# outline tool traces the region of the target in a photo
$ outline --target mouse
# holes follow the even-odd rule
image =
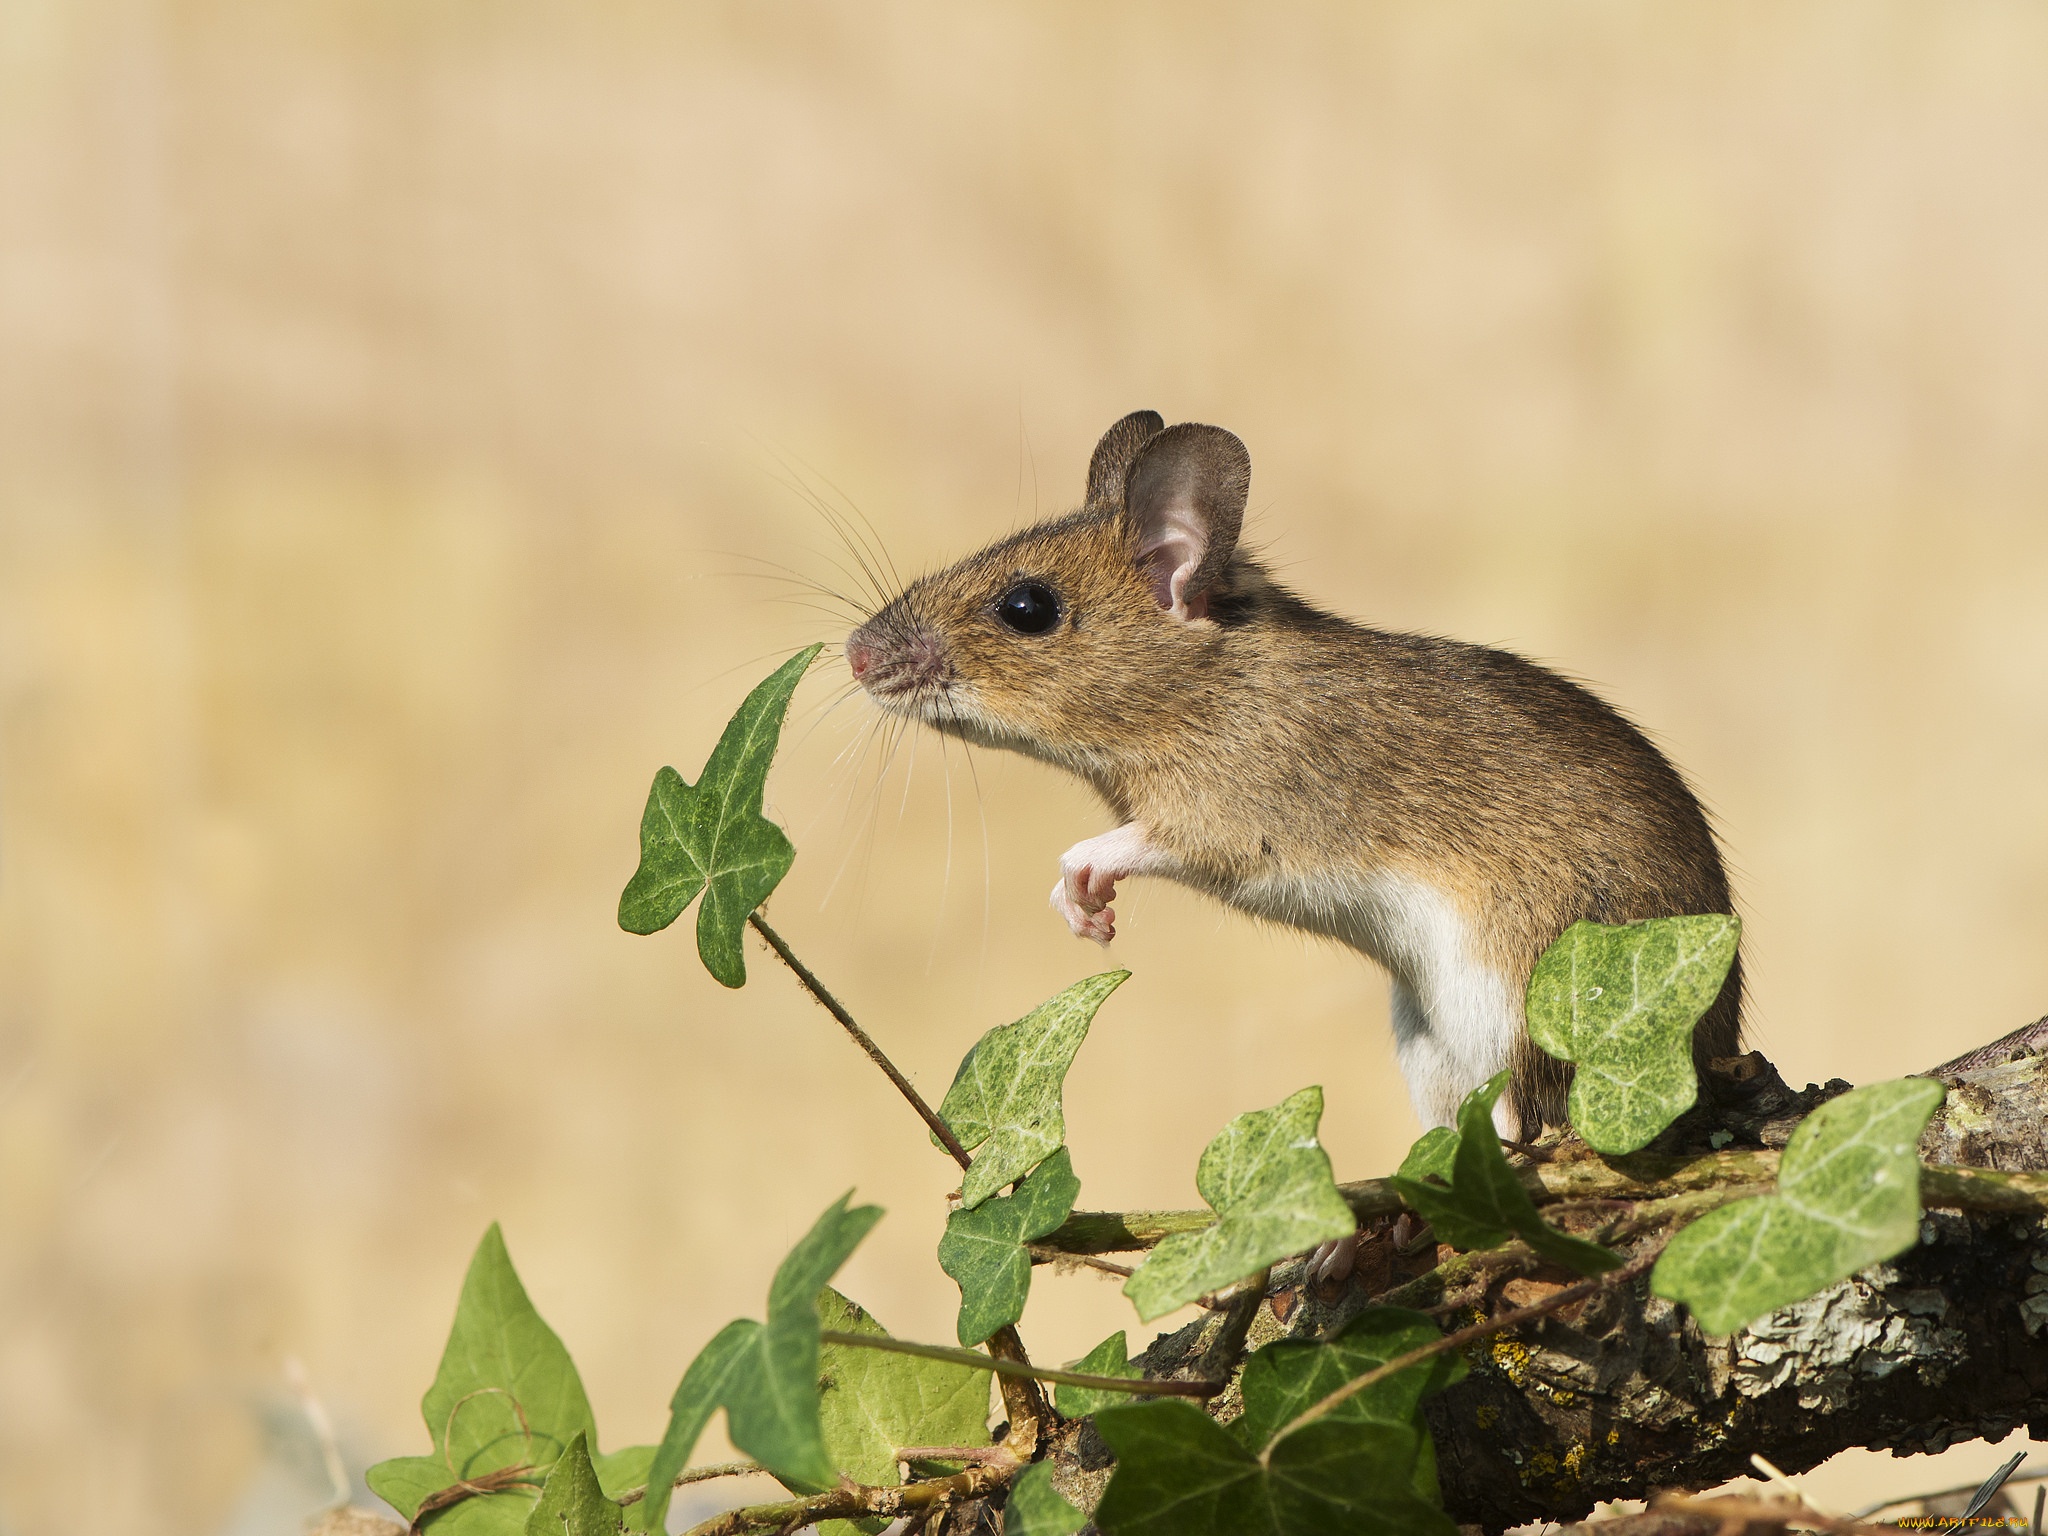
[[[1250,484],[1250,452],[1233,432],[1145,411],[1124,416],[1101,437],[1088,466],[1083,503],[912,581],[862,621],[843,646],[852,675],[876,706],[974,745],[1017,752],[1075,775],[1095,789],[1115,824],[1063,853],[1050,904],[1076,935],[1107,946],[1115,937],[1117,885],[1144,876],[1180,882],[1250,916],[1350,946],[1388,973],[1396,1061],[1424,1126],[1452,1126],[1463,1097],[1506,1067],[1513,1074],[1493,1113],[1501,1137],[1521,1143],[1564,1121],[1571,1068],[1533,1045],[1523,1007],[1535,961],[1571,924],[1732,912],[1730,885],[1709,817],[1679,771],[1634,724],[1580,683],[1507,650],[1367,626],[1318,608],[1278,581],[1242,538]],[[1694,1029],[1696,1063],[1738,1053],[1743,979],[1739,952],[1716,999]]]

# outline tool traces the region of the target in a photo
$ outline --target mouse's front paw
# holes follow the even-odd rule
[[[1097,873],[1087,864],[1069,865],[1063,860],[1061,877],[1051,891],[1050,904],[1067,922],[1075,935],[1105,946],[1115,937],[1115,912],[1108,904],[1114,897],[1114,879]]]

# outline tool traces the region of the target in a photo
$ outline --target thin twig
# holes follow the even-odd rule
[[[1494,1274],[1537,1267],[1542,1260],[1519,1239],[1495,1249],[1457,1253],[1436,1267],[1373,1298],[1376,1305],[1402,1307],[1428,1311],[1436,1309],[1440,1302],[1446,1310],[1469,1304],[1469,1297],[1463,1301],[1443,1301],[1477,1282],[1487,1283]]]
[[[1643,1201],[1591,1234],[1592,1240],[1604,1246],[1613,1246],[1657,1227],[1674,1223],[1688,1223],[1711,1210],[1745,1199],[1776,1194],[1777,1187],[1775,1180],[1757,1183],[1692,1190],[1660,1199]]]
[[[1034,1262],[1090,1268],[1111,1276],[1127,1279],[1137,1272],[1134,1267],[1122,1265],[1092,1255],[1074,1254],[1032,1243],[1021,1245]]]
[[[857,1334],[821,1329],[821,1342],[928,1358],[1033,1381],[1148,1396],[1181,1396],[1205,1398],[1219,1394],[1225,1388],[1217,1383],[1105,1376],[1029,1366],[964,1349],[916,1343],[873,1334]]]
[[[671,1486],[677,1488],[704,1481],[727,1477],[765,1473],[767,1469],[751,1459],[741,1459],[734,1461],[700,1466],[686,1469],[675,1478]],[[626,1490],[616,1500],[623,1508],[644,1500],[646,1490],[644,1485]]]
[[[1649,1514],[1673,1512],[1696,1514],[1719,1522],[1715,1529],[1742,1531],[1761,1526],[1781,1528],[1795,1521],[1803,1528],[1843,1536],[1876,1536],[1895,1531],[1898,1527],[1870,1525],[1849,1517],[1834,1516],[1795,1499],[1765,1499],[1752,1496],[1682,1496],[1662,1496],[1652,1504]]]
[[[810,993],[844,1028],[898,1089],[963,1170],[969,1167],[972,1159],[948,1126],[929,1106],[873,1040],[774,931],[756,909],[747,920]]]
[[[891,1519],[909,1516],[953,1500],[984,1494],[1009,1483],[1022,1463],[1018,1466],[976,1465],[950,1477],[892,1487],[874,1487],[848,1483],[820,1494],[731,1510],[691,1528],[684,1536],[741,1536],[754,1532],[791,1531],[829,1519],[858,1518],[874,1515]]]
[[[819,1004],[833,1016],[886,1075],[963,1170],[971,1166],[971,1157],[951,1129],[934,1111],[873,1040],[797,956],[757,910],[749,914],[749,922]],[[1033,1448],[1048,1412],[1042,1393],[1031,1384],[1030,1363],[1014,1327],[1004,1327],[988,1341],[991,1354],[1003,1360],[1002,1396],[1012,1424],[1012,1439],[1020,1438]]]
[[[1917,1503],[1968,1495],[1981,1488],[1981,1484],[1973,1483],[1925,1491],[1909,1495],[1888,1498],[1864,1506],[1853,1512],[1857,1519],[1867,1519],[1883,1511],[1905,1503]],[[2024,1464],[2007,1480],[2011,1483],[2027,1483],[2048,1475],[2048,1462],[2038,1462],[2030,1465]],[[2043,1484],[2039,1491],[2048,1491],[2048,1484]]]
[[[1262,1465],[1270,1465],[1271,1448],[1289,1434],[1323,1416],[1368,1386],[1432,1357],[1484,1337],[1520,1325],[1596,1293],[1631,1281],[1649,1269],[1664,1246],[1661,1242],[1619,1269],[1563,1288],[1537,1302],[1462,1329],[1402,1355],[1341,1385],[1286,1424],[1273,1436],[1261,1454]]]
[[[1811,1501],[1804,1489],[1761,1453],[1753,1453],[1750,1458],[1751,1464],[1769,1485],[1779,1490],[1781,1497],[1796,1505],[1811,1509],[1817,1513],[1828,1514],[1830,1518],[1837,1518]]]
[[[1059,1267],[1087,1267],[1111,1277],[1127,1279],[1137,1272],[1135,1268],[1085,1254],[1072,1254],[1030,1243],[1021,1245],[1032,1258],[1034,1263],[1047,1263]],[[1227,1311],[1231,1303],[1209,1295],[1196,1297],[1194,1304],[1208,1310]]]
[[[699,1482],[726,1477],[764,1473],[767,1469],[757,1462],[750,1459],[740,1459],[734,1461],[707,1465],[686,1469],[675,1478],[673,1486],[678,1488]]]
[[[1609,1157],[1576,1147],[1572,1156],[1551,1155],[1546,1161],[1512,1169],[1515,1178],[1538,1206],[1583,1199],[1617,1199],[1631,1201],[1660,1198],[1692,1190],[1776,1179],[1780,1153],[1770,1149],[1741,1149],[1680,1156],[1640,1153]],[[1395,1214],[1407,1208],[1389,1177],[1341,1183],[1338,1189],[1359,1219]]]

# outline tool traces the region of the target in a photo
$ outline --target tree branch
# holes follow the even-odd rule
[[[1240,1285],[1235,1296],[1225,1304],[1225,1321],[1205,1353],[1200,1373],[1203,1379],[1217,1384],[1219,1389],[1227,1384],[1243,1361],[1248,1334],[1261,1305],[1267,1298],[1271,1267],[1267,1265]]]
[[[1466,1378],[1426,1403],[1447,1511],[1459,1522],[1490,1533],[1528,1522],[1572,1522],[1601,1501],[1716,1485],[1744,1474],[1758,1449],[1795,1475],[1852,1445],[1927,1452],[1979,1437],[1996,1440],[2022,1424],[2048,1439],[2048,1056],[2009,1057],[2026,1042],[1971,1054],[1982,1066],[1940,1074],[1950,1093],[1921,1139],[1923,1215],[1920,1245],[1723,1339],[1704,1336],[1684,1309],[1651,1295],[1643,1278],[1580,1295],[1576,1277],[1547,1267],[1519,1246],[1449,1257],[1412,1279],[1385,1230],[1364,1233],[1353,1284],[1328,1296],[1309,1283],[1299,1260],[1275,1269],[1275,1308],[1260,1311],[1250,1342],[1330,1338],[1370,1304],[1439,1308],[1472,1368]],[[1539,1203],[1623,1199],[1634,1207],[1609,1225],[1607,1239],[1670,1226],[1705,1207],[1770,1189],[1780,1150],[1805,1114],[1849,1087],[1841,1081],[1795,1093],[1757,1056],[1708,1075],[1700,1104],[1645,1154],[1605,1160],[1572,1142],[1544,1147],[1519,1176]],[[1207,1213],[1158,1212],[1080,1219],[1042,1243],[1115,1252],[1108,1243],[1206,1224]],[[1159,1341],[1136,1362],[1153,1378],[1193,1371],[1221,1324],[1213,1315]],[[1622,1530],[1703,1531],[1735,1509],[1665,1508]],[[1101,1478],[1101,1450],[1083,1433],[1067,1433],[1056,1448],[1070,1479]],[[1381,1215],[1394,1207],[1377,1181],[1345,1187],[1354,1207]]]
[[[2038,1156],[2048,1113],[2048,1059],[2033,1057],[1961,1073],[1921,1141],[1925,1213],[1921,1245],[1722,1339],[1704,1336],[1683,1309],[1648,1294],[1601,1297],[1570,1322],[1558,1316],[1500,1336],[1474,1358],[1472,1374],[1427,1405],[1448,1507],[1457,1519],[1494,1531],[1531,1520],[1570,1520],[1602,1500],[1714,1485],[1749,1472],[1748,1455],[1760,1449],[1795,1475],[1852,1446],[1929,1452],[1978,1437],[1996,1440],[2022,1424],[2048,1434],[2048,1223],[2041,1220],[2048,1174],[2014,1165]],[[1760,1094],[1804,1113],[1846,1084],[1792,1094],[1772,1074]]]
[[[1403,1354],[1340,1385],[1277,1430],[1261,1454],[1261,1464],[1269,1464],[1272,1444],[1334,1410],[1354,1395],[1384,1379],[1442,1353],[1525,1324],[1602,1291],[1632,1282],[1648,1271],[1663,1247],[1661,1242],[1622,1267],[1559,1289],[1537,1302],[1465,1328]]]

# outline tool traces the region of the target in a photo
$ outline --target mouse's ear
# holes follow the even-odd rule
[[[1086,505],[1104,504],[1120,505],[1129,467],[1145,444],[1165,428],[1164,420],[1156,411],[1142,410],[1130,414],[1115,423],[1101,438],[1092,456],[1087,477]]]
[[[1207,617],[1207,590],[1221,572],[1237,544],[1249,491],[1250,461],[1246,448],[1234,434],[1213,426],[1182,423],[1152,436],[1130,465],[1124,489],[1124,517],[1136,539],[1136,559],[1161,607],[1183,621]]]

